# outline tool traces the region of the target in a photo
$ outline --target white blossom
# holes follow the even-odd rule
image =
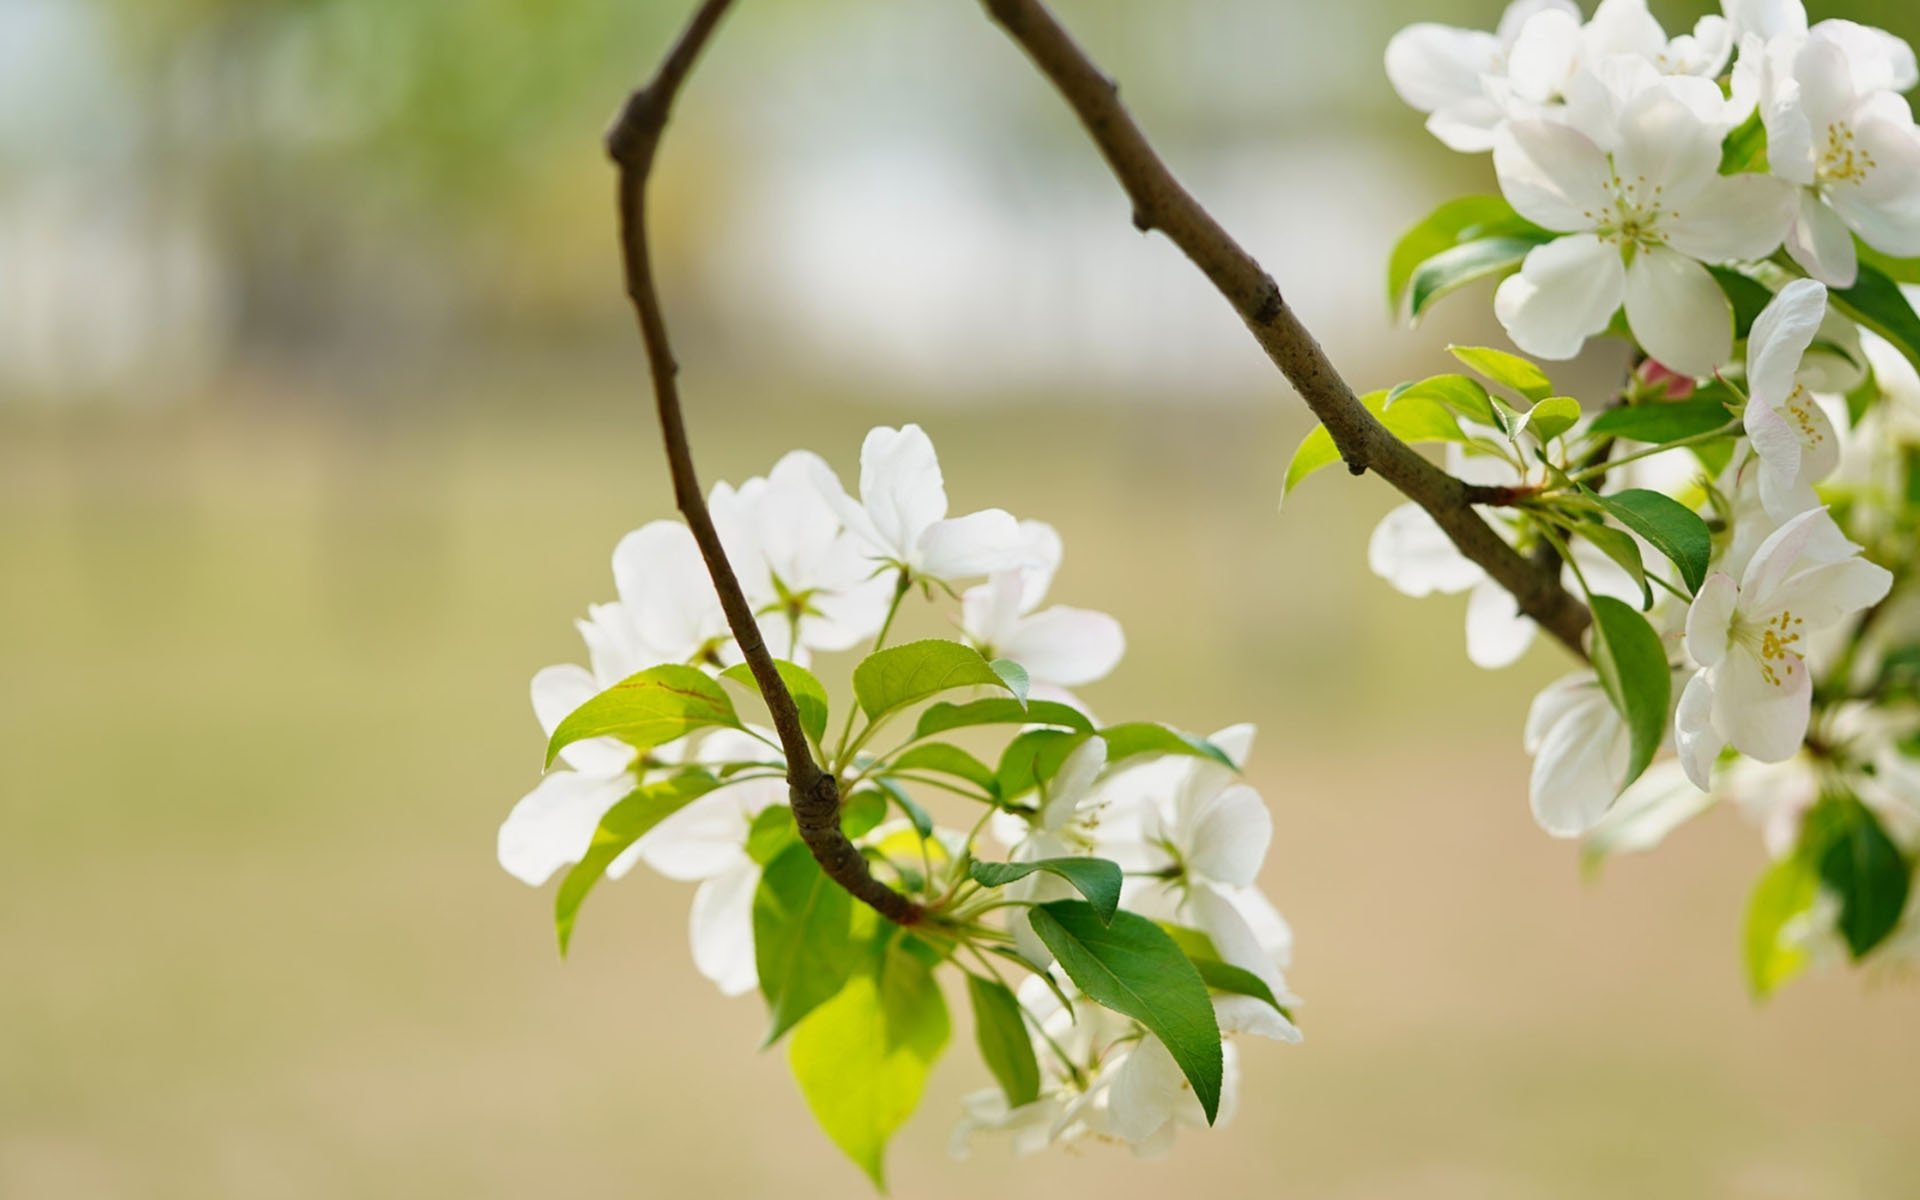
[[[1125,640],[1119,623],[1108,614],[1063,606],[1041,607],[1063,554],[1059,534],[1050,526],[1029,520],[1020,526],[1035,559],[1031,564],[998,571],[962,595],[961,628],[967,639],[988,658],[1004,657],[1022,665],[1033,684],[1043,689],[1066,689],[1094,682],[1111,673],[1124,654]]]

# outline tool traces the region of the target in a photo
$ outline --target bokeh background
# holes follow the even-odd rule
[[[864,1186],[813,1128],[751,1001],[721,1001],[685,956],[686,889],[638,874],[595,895],[569,963],[554,956],[549,903],[493,864],[495,825],[537,776],[541,743],[524,695],[534,668],[579,657],[570,619],[612,592],[606,557],[621,532],[671,509],[613,253],[600,127],[683,13],[657,0],[0,0],[0,1197],[844,1196]],[[1143,1169],[1120,1151],[1018,1163],[991,1143],[958,1169],[944,1155],[956,1095],[984,1083],[961,1038],[893,1156],[900,1196],[1616,1197],[1888,1197],[1920,1189],[1920,1031],[1912,983],[1837,974],[1755,1007],[1741,986],[1737,930],[1763,852],[1734,812],[1714,813],[1655,855],[1583,880],[1574,849],[1539,835],[1527,814],[1519,728],[1530,692],[1566,666],[1548,646],[1499,676],[1465,664],[1459,602],[1404,600],[1366,573],[1364,535],[1393,499],[1377,481],[1319,478],[1277,514],[1280,473],[1307,420],[1232,317],[1165,243],[1133,234],[1122,199],[1054,97],[967,0],[749,0],[693,84],[660,168],[657,237],[706,475],[739,479],[803,444],[850,470],[866,426],[918,420],[936,437],[958,508],[995,504],[1057,524],[1069,547],[1056,598],[1117,613],[1133,646],[1120,674],[1086,694],[1105,715],[1262,726],[1253,772],[1278,818],[1266,885],[1296,924],[1306,1046],[1252,1048],[1238,1123]],[[1491,186],[1488,165],[1442,151],[1390,94],[1378,63],[1391,30],[1420,16],[1491,26],[1495,3],[1060,0],[1180,171],[1267,263],[1355,381],[1370,387],[1441,369],[1444,343],[1493,339],[1483,295],[1453,302],[1416,332],[1395,327],[1380,294],[1386,252],[1399,229],[1444,197]],[[1846,11],[1920,36],[1906,0],[1857,0]],[[1601,388],[1620,356],[1602,348],[1573,374]],[[1700,6],[1663,4],[1671,28]]]

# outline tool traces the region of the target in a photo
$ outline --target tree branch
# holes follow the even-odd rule
[[[780,677],[749,602],[728,559],[705,502],[690,449],[677,386],[677,371],[654,279],[645,222],[647,182],[672,105],[700,53],[733,0],[703,0],[649,84],[632,93],[606,137],[607,152],[618,168],[617,205],[625,279],[648,355],[658,415],[677,504],[697,542],[733,634],[768,707],[786,758],[790,798],[798,831],[828,878],[896,924],[913,924],[922,913],[918,904],[878,881],[840,826],[840,798],[837,780],[814,761],[793,697]]]
[[[1392,435],[1362,404],[1287,303],[1275,281],[1177,181],[1120,102],[1117,87],[1078,46],[1040,0],[980,0],[987,12],[1028,55],[1074,110],[1133,204],[1133,223],[1143,232],[1158,231],[1167,236],[1228,300],[1277,367],[1326,428],[1352,474],[1373,471],[1430,514],[1461,553],[1512,594],[1521,610],[1577,655],[1585,657],[1582,635],[1591,617],[1584,605],[1563,587],[1558,572],[1529,561],[1506,542],[1475,512],[1469,488]]]

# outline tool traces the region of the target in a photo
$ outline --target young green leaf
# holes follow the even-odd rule
[[[1712,394],[1696,396],[1679,402],[1659,402],[1609,410],[1597,417],[1590,427],[1591,433],[1655,445],[1661,445],[1706,434],[1727,425],[1732,418],[1724,404]]]
[[[812,1114],[832,1141],[884,1192],[886,1185],[884,1159],[887,1143],[918,1106],[932,1067],[948,1041],[951,1030],[945,1002],[929,968],[915,956],[893,948],[873,970],[855,974],[835,997],[813,1011],[796,1029],[789,1045],[789,1064]]]
[[[1495,383],[1508,388],[1536,403],[1554,396],[1554,386],[1537,364],[1510,353],[1492,348],[1449,346],[1449,352],[1470,369]]]
[[[829,716],[829,701],[824,687],[809,670],[787,661],[777,659],[774,664],[778,674],[793,697],[803,729],[816,745],[824,738]],[[722,671],[721,677],[741,684],[757,691],[757,683],[748,664],[741,663]]]
[[[1467,440],[1456,419],[1443,404],[1423,399],[1402,400],[1388,407],[1389,392],[1377,391],[1361,397],[1362,405],[1377,416],[1391,434],[1410,445],[1439,442],[1463,442]],[[1288,466],[1283,487],[1283,499],[1308,477],[1342,460],[1330,433],[1322,426],[1317,426],[1300,444]]]
[[[1495,195],[1459,197],[1442,205],[1406,232],[1395,246],[1389,259],[1387,285],[1390,306],[1397,313],[1415,272],[1421,264],[1457,244],[1493,236],[1539,234],[1538,228],[1519,216],[1503,197]]]
[[[1170,936],[1154,922],[1131,912],[1118,912],[1110,925],[1102,923],[1090,904],[1080,901],[1053,901],[1028,910],[1034,930],[1070,978],[1095,1002],[1139,1022],[1162,1041],[1192,1086],[1210,1124],[1218,1113],[1223,1065],[1221,1037],[1205,981]]]
[[[901,708],[952,689],[973,686],[988,686],[1018,693],[1009,681],[974,648],[955,641],[931,639],[883,649],[867,657],[854,668],[853,681],[857,702],[870,719],[877,720]]]
[[[1579,534],[1603,552],[1635,581],[1642,593],[1644,609],[1651,609],[1654,599],[1638,545],[1631,536],[1619,530],[1603,525],[1590,523],[1579,526]]]
[[[935,824],[930,814],[903,788],[894,780],[883,777],[875,781],[905,816],[923,842],[934,838]]]
[[[1019,703],[1024,705],[1027,701],[1030,689],[1030,677],[1025,668],[1018,663],[1007,659],[997,659],[990,662],[990,667]]]
[[[1838,926],[1855,961],[1865,956],[1894,932],[1904,911],[1911,885],[1912,869],[1871,810],[1852,797],[1828,797],[1810,812],[1803,836],[1803,850],[1810,850],[1821,881],[1841,900]]]
[[[1040,1080],[1039,1068],[1019,1001],[1004,984],[969,973],[967,977],[969,996],[975,1020],[975,1039],[983,1060],[1003,1090],[1010,1111],[1038,1099]]]
[[[985,887],[998,888],[1038,872],[1048,873],[1066,881],[1084,896],[1103,923],[1110,923],[1118,910],[1123,882],[1123,873],[1118,865],[1105,859],[1090,857],[1060,857],[1026,862],[987,862],[975,860],[968,865],[971,878]]]
[[[1052,701],[1032,700],[1023,706],[1018,701],[1004,698],[990,698],[963,704],[939,703],[929,706],[921,715],[913,736],[915,741],[956,729],[986,725],[1007,724],[1054,726],[1090,734],[1095,729],[1092,721],[1082,713],[1068,705]]]
[[[1454,246],[1422,262],[1411,277],[1409,305],[1410,316],[1416,323],[1433,303],[1477,280],[1508,273],[1519,268],[1528,254],[1545,240],[1537,236],[1486,238]]]
[[[1889,341],[1911,362],[1920,368],[1920,320],[1895,281],[1867,261],[1860,264],[1858,280],[1853,288],[1833,291],[1829,295],[1836,308]]]
[[[1488,426],[1497,425],[1492,400],[1484,386],[1470,377],[1458,374],[1446,374],[1431,377],[1395,390],[1389,396],[1386,407],[1390,409],[1403,400],[1428,400],[1436,402],[1459,415]]]
[[[1147,722],[1133,722],[1104,727],[1099,734],[1106,741],[1108,762],[1112,764],[1141,755],[1192,757],[1204,758],[1236,771],[1240,768],[1222,749],[1210,741],[1160,724]]]
[[[688,772],[632,791],[603,815],[583,856],[564,877],[555,898],[555,926],[561,955],[566,955],[580,907],[611,864],[635,842],[666,818],[717,786],[717,781],[703,772]]]
[[[1662,493],[1646,489],[1631,489],[1614,494],[1596,497],[1614,519],[1649,542],[1677,567],[1690,592],[1697,592],[1705,581],[1711,555],[1711,531],[1703,519],[1683,504]]]
[[[946,743],[927,743],[910,748],[893,760],[888,769],[895,772],[928,771],[948,775],[974,784],[990,794],[996,787],[994,770],[968,752]]]
[[[771,1045],[808,1014],[839,992],[869,951],[853,940],[852,897],[823,873],[806,845],[795,841],[766,865],[753,898],[751,917],[758,981],[769,1010],[769,1026],[764,1045]]]
[[[1575,426],[1583,415],[1579,402],[1575,398],[1564,396],[1551,396],[1535,405],[1528,413],[1522,426],[1525,430],[1532,433],[1543,443],[1560,436]]]
[[[662,665],[637,673],[587,701],[558,724],[549,741],[546,764],[550,767],[561,750],[575,742],[608,735],[646,752],[704,727],[741,727],[732,702],[717,682],[696,668],[677,665]]]
[[[1622,788],[1636,780],[1646,770],[1663,739],[1671,701],[1671,669],[1663,642],[1644,616],[1625,603],[1606,595],[1589,596],[1594,620],[1592,646],[1594,665],[1600,682],[1627,725],[1630,738],[1630,763]]]
[[[1051,781],[1071,752],[1087,740],[1088,734],[1052,729],[1038,729],[1023,732],[1013,739],[1003,751],[995,774],[995,791],[1003,802],[1010,801],[1035,788]]]
[[[1797,855],[1774,864],[1761,878],[1749,902],[1743,938],[1744,956],[1749,984],[1756,997],[1765,999],[1805,967],[1805,947],[1785,940],[1784,933],[1791,921],[1810,910],[1820,894],[1818,873]]]

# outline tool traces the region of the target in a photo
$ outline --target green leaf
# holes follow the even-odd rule
[[[995,787],[994,770],[968,752],[946,743],[927,743],[911,748],[892,761],[888,771],[929,771],[952,776],[975,784],[991,794]]]
[[[1040,1073],[1032,1042],[1026,1029],[1021,1007],[1014,993],[1001,983],[968,973],[968,990],[975,1021],[975,1040],[983,1060],[1003,1090],[1010,1110],[1032,1102],[1039,1097]]]
[[[774,664],[778,674],[793,697],[803,729],[816,745],[824,738],[829,716],[829,701],[824,687],[810,671],[791,662],[777,659]],[[722,672],[721,677],[741,684],[758,692],[758,685],[748,664],[742,662]]]
[[[666,818],[716,787],[716,780],[702,772],[689,772],[634,790],[604,813],[585,853],[563,879],[555,899],[555,923],[560,953],[566,955],[580,907],[611,864],[640,838]]]
[[[1363,405],[1378,418],[1391,434],[1410,445],[1437,442],[1463,442],[1467,440],[1455,417],[1440,403],[1420,398],[1406,399],[1388,406],[1389,392],[1377,391],[1360,398]],[[1301,443],[1289,465],[1283,487],[1283,499],[1307,478],[1328,466],[1341,461],[1338,449],[1324,426],[1317,426]]]
[[[946,1005],[927,965],[905,951],[890,950],[875,970],[856,974],[838,993],[799,1024],[789,1045],[789,1064],[812,1114],[831,1140],[884,1192],[886,1146],[919,1104],[932,1067],[951,1035]]]
[[[1644,609],[1651,609],[1654,599],[1638,545],[1631,536],[1619,530],[1601,524],[1581,524],[1578,529],[1579,534],[1604,553],[1631,576],[1642,592]]]
[[[1697,394],[1686,401],[1653,403],[1610,410],[1597,417],[1590,428],[1592,434],[1610,436],[1655,445],[1661,445],[1709,433],[1728,424],[1733,416],[1717,398]]]
[[[1014,696],[1017,701],[1024,705],[1027,701],[1030,689],[1030,677],[1025,668],[1016,662],[1006,659],[996,659],[989,664],[1002,683]]]
[[[1459,415],[1487,426],[1495,426],[1498,422],[1493,410],[1493,402],[1483,385],[1470,377],[1458,374],[1447,374],[1431,377],[1395,390],[1389,394],[1387,409],[1406,399],[1434,401]]]
[[[1766,998],[1806,966],[1805,948],[1782,939],[1786,925],[1812,908],[1819,894],[1819,875],[1797,855],[1774,864],[1759,880],[1748,906],[1743,940],[1744,958],[1750,987],[1758,998]]]
[[[1155,923],[1132,912],[1120,911],[1110,925],[1102,923],[1090,904],[1079,901],[1053,901],[1028,910],[1033,929],[1071,979],[1095,1002],[1140,1022],[1166,1045],[1199,1099],[1210,1124],[1217,1116],[1222,1076],[1222,1040],[1205,982],[1171,937]]]
[[[1849,316],[1894,344],[1908,360],[1920,368],[1920,320],[1894,280],[1880,270],[1866,262],[1861,262],[1857,284],[1851,289],[1830,291],[1830,297],[1835,306]]]
[[[923,841],[931,840],[934,836],[935,824],[929,813],[913,799],[911,795],[894,780],[883,777],[875,781],[901,810]]]
[[[1594,618],[1593,659],[1600,682],[1627,725],[1630,737],[1630,763],[1621,789],[1639,778],[1651,761],[1663,739],[1671,698],[1671,671],[1664,644],[1649,622],[1629,605],[1606,595],[1589,596]]]
[[[1410,315],[1416,322],[1434,302],[1477,280],[1510,272],[1520,266],[1528,254],[1544,241],[1538,237],[1498,237],[1483,239],[1454,246],[1422,262],[1412,276],[1409,301]]]
[[[857,840],[871,832],[885,820],[888,803],[887,793],[876,788],[861,788],[843,802],[841,816],[842,830],[850,840]]]
[[[1143,755],[1196,757],[1208,759],[1236,772],[1240,768],[1221,748],[1206,739],[1189,734],[1158,723],[1144,722],[1131,722],[1106,727],[1100,730],[1100,735],[1107,744],[1107,761],[1112,764]]]
[[[1018,701],[1004,698],[990,698],[963,704],[939,703],[931,706],[922,713],[913,736],[916,741],[955,729],[985,725],[1010,724],[1051,725],[1088,733],[1093,731],[1094,725],[1086,715],[1068,705],[1052,701],[1034,700],[1023,706]]]
[[[1091,857],[1061,857],[1025,862],[987,862],[975,860],[969,864],[969,874],[974,881],[988,888],[998,888],[1038,872],[1051,874],[1069,883],[1084,896],[1102,923],[1110,923],[1118,910],[1123,882],[1123,873],[1118,865],[1108,860]]]
[[[1536,403],[1552,397],[1555,391],[1552,383],[1538,365],[1516,355],[1492,348],[1449,346],[1449,352],[1470,369],[1497,384],[1508,388]]]
[[[752,926],[759,985],[769,1008],[769,1026],[764,1045],[772,1044],[803,1018],[840,991],[867,953],[866,948],[853,941],[851,895],[827,878],[804,843],[795,842],[782,851],[764,869],[752,902]]]
[[[1895,257],[1874,249],[1856,236],[1855,242],[1860,262],[1869,265],[1896,283],[1909,284],[1920,284],[1920,258]]]
[[[1733,269],[1724,267],[1709,267],[1710,272],[1729,301],[1733,311],[1736,338],[1747,339],[1756,320],[1774,299],[1774,293],[1763,284]]]
[[[1252,972],[1212,957],[1196,957],[1188,956],[1208,988],[1217,992],[1247,996],[1264,1001],[1291,1022],[1292,1014],[1276,997],[1267,983]]]
[[[1842,902],[1838,926],[1855,961],[1866,956],[1895,930],[1904,911],[1911,885],[1912,869],[1871,810],[1852,797],[1830,797],[1821,801],[1809,815],[1807,828],[1803,833],[1803,850],[1812,850],[1820,879]]]
[[[561,750],[575,742],[608,735],[634,746],[643,753],[704,727],[741,727],[731,700],[716,681],[696,668],[678,665],[662,665],[637,673],[587,701],[559,723],[549,741],[546,764],[550,767]]]
[[[1765,126],[1758,111],[1744,123],[1727,136],[1723,149],[1723,158],[1719,170],[1724,176],[1747,172],[1767,172],[1768,141]]]
[[[762,810],[752,821],[745,847],[750,859],[763,868],[789,846],[798,842],[798,833],[790,806],[776,805]]]
[[[1414,226],[1399,240],[1390,257],[1387,282],[1390,305],[1397,311],[1417,269],[1423,263],[1461,242],[1499,235],[1518,235],[1539,230],[1518,215],[1504,198],[1496,195],[1463,197],[1445,203]]]
[[[869,656],[854,668],[853,681],[857,702],[870,719],[877,720],[904,707],[952,689],[973,686],[990,686],[1011,692],[1016,691],[1006,678],[974,648],[955,641],[932,639],[886,648]]]
[[[1598,500],[1617,521],[1646,540],[1676,565],[1690,592],[1698,592],[1707,575],[1712,550],[1710,529],[1701,517],[1683,504],[1662,493],[1646,489],[1632,489],[1611,495],[1597,496]]]
[[[1583,412],[1578,400],[1565,396],[1551,396],[1535,405],[1525,417],[1523,428],[1531,432],[1544,444],[1572,429],[1581,419]]]
[[[995,779],[997,793],[1004,804],[1053,779],[1066,758],[1090,736],[1083,733],[1051,729],[1028,730],[1014,738],[1002,752]]]

